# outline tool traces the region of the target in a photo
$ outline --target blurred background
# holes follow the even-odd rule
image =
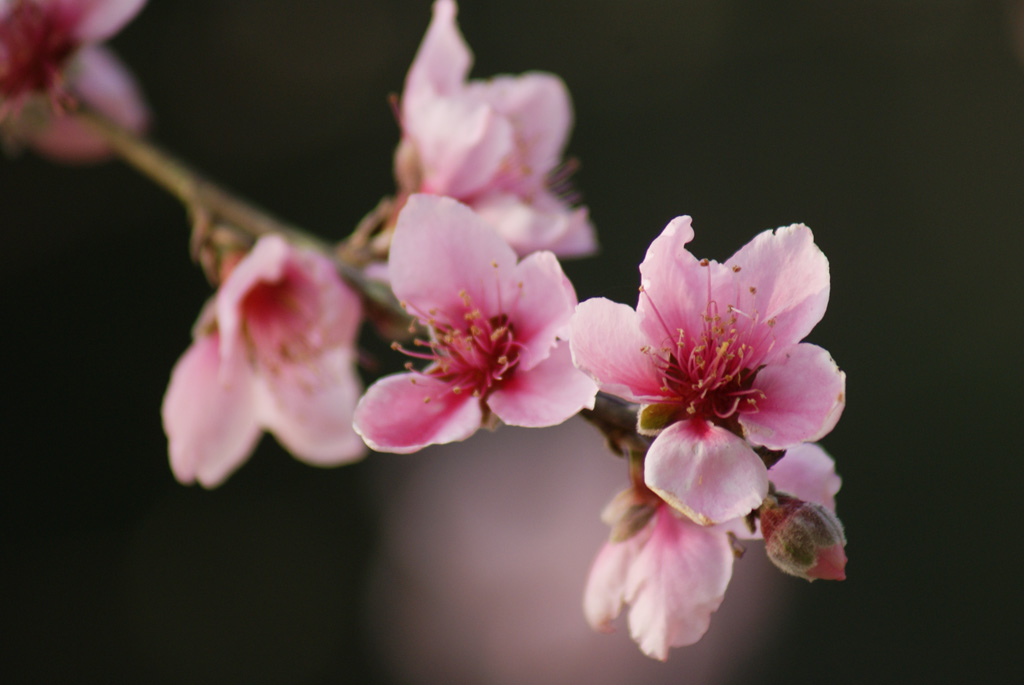
[[[215,492],[176,484],[168,467],[159,409],[171,367],[190,342],[190,328],[210,289],[188,257],[188,228],[182,207],[126,166],[60,167],[28,154],[0,159],[3,312],[4,474],[0,481],[5,682],[72,682],[96,675],[108,682],[794,683],[999,682],[1020,660],[1020,491],[1021,362],[1024,238],[1024,5],[1008,0],[665,1],[530,0],[498,4],[463,0],[460,26],[476,54],[475,77],[542,69],[561,75],[574,97],[577,123],[568,152],[583,163],[575,178],[604,246],[599,257],[565,264],[581,299],[598,295],[635,305],[639,263],[650,242],[676,214],[694,216],[696,254],[723,260],[760,230],[804,221],[831,262],[831,306],[810,340],[827,348],[849,376],[845,417],[824,442],[844,479],[837,509],[849,533],[847,582],[810,584],[776,573],[755,544],[737,564],[731,588],[704,641],[657,664],[640,655],[621,620],[613,636],[591,633],[580,607],[585,574],[607,531],[597,514],[627,475],[593,429],[579,421],[548,431],[500,431],[414,455],[372,455],[360,464],[324,471],[299,464],[266,436],[251,461]],[[390,158],[399,133],[386,98],[399,90],[431,14],[426,0],[205,0],[151,3],[112,44],[141,82],[155,113],[154,139],[244,196],[328,239],[340,239],[393,187]],[[386,366],[395,362],[368,333],[367,348]]]

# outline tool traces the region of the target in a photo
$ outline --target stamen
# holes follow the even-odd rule
[[[414,339],[411,350],[396,342],[391,345],[393,349],[416,359],[422,359],[429,362],[423,371],[414,371],[410,360],[405,367],[414,373],[443,381],[453,394],[471,393],[475,396],[481,396],[506,379],[517,364],[522,344],[514,339],[514,333],[506,315],[486,319],[479,308],[473,307],[472,296],[463,289],[459,295],[466,310],[447,324],[438,320],[446,316],[440,312],[438,319],[419,316],[420,324],[428,327],[432,340]]]

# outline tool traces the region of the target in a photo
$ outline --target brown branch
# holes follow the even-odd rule
[[[342,258],[328,243],[304,230],[274,216],[269,212],[232,194],[169,153],[95,112],[83,110],[76,115],[102,137],[121,159],[148,177],[182,202],[194,217],[201,217],[204,222],[211,225],[226,226],[251,242],[266,234],[273,233],[281,234],[294,244],[321,252],[334,261],[341,276],[375,306],[400,319],[409,318],[386,285],[367,278],[362,270]]]

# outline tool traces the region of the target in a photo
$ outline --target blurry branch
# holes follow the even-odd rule
[[[334,260],[341,276],[370,302],[400,320],[409,319],[386,285],[367,278],[362,270],[342,258],[330,244],[304,230],[275,217],[267,211],[232,194],[169,153],[95,112],[82,110],[77,115],[105,140],[121,159],[162,187],[182,202],[189,211],[197,227],[225,227],[250,243],[262,236],[271,233],[281,234],[294,244],[318,251]]]
[[[637,412],[640,406],[600,391],[595,400],[594,409],[583,409],[579,414],[599,429],[605,436],[612,451],[623,457],[635,452],[646,453],[651,439],[637,434]]]

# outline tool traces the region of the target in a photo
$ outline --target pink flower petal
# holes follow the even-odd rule
[[[783,449],[802,442],[813,442],[823,437],[836,425],[845,404],[845,375],[837,366],[827,351],[810,343],[802,343],[783,350],[776,360],[759,371],[754,381],[754,388],[764,392],[765,398],[757,401],[757,411],[741,414],[739,420],[748,440],[757,445],[763,445],[771,449]]]
[[[54,161],[73,164],[98,162],[110,158],[111,150],[105,141],[94,133],[89,127],[73,116],[58,116],[47,112],[48,122],[42,125],[23,126],[21,121],[17,121],[14,136],[22,140],[38,153]]]
[[[142,132],[148,123],[149,112],[137,83],[132,74],[112,52],[103,46],[91,46],[81,50],[76,57],[72,88],[86,103],[119,124],[136,133]]]
[[[772,332],[776,341],[773,351],[765,361],[769,362],[789,346],[801,341],[822,318],[827,306],[830,290],[829,264],[826,257],[814,242],[810,229],[800,223],[759,234],[725,263],[730,269],[741,267],[735,276],[738,292],[746,299],[736,303],[743,311],[756,310],[761,321],[773,320]],[[756,287],[756,295],[750,295],[750,286]]]
[[[242,344],[243,327],[246,323],[243,307],[245,299],[259,283],[275,283],[281,281],[284,276],[288,260],[292,256],[294,248],[278,235],[267,235],[260,239],[249,253],[234,269],[218,290],[216,301],[218,326],[221,332],[222,356],[234,355],[236,347]]]
[[[625,601],[626,583],[630,568],[648,536],[638,535],[625,541],[617,543],[608,542],[603,545],[592,565],[585,588],[583,605],[585,617],[593,629],[602,632],[612,632],[611,623],[620,613]]]
[[[261,378],[264,382],[260,396],[260,419],[265,428],[274,434],[284,447],[297,458],[314,465],[330,466],[352,461],[365,455],[365,445],[352,427],[352,417],[363,387],[355,371],[352,350],[338,348],[322,355],[313,366],[298,364],[264,372]]]
[[[446,383],[414,373],[404,373],[384,377],[371,385],[356,407],[353,424],[356,431],[372,449],[383,452],[411,453],[431,444],[442,444],[466,439],[480,427],[483,417],[479,399],[467,393],[454,394]]]
[[[640,267],[642,288],[637,307],[641,327],[650,343],[656,347],[676,343],[681,328],[687,336],[699,336],[713,285],[727,277],[725,266],[712,262],[702,267],[700,261],[690,253],[686,246],[694,237],[690,216],[674,218],[651,244]],[[720,302],[723,312],[727,302]]]
[[[565,275],[556,257],[551,252],[538,252],[527,257],[518,264],[515,270],[514,291],[506,296],[503,305],[511,320],[517,342],[523,345],[519,366],[519,370],[529,370],[548,357],[557,337],[568,337],[568,324],[577,304],[576,295],[571,283]],[[566,348],[566,359],[570,355]]]
[[[590,256],[597,252],[598,246],[595,228],[589,217],[589,211],[587,207],[574,207],[556,215],[567,222],[564,229],[559,231],[560,235],[547,244],[546,248],[558,255],[565,258]],[[545,196],[539,195],[535,201],[535,208],[546,216],[551,215],[550,211],[543,209],[545,204],[539,201]]]
[[[697,522],[706,525],[723,522],[745,515],[760,505],[768,491],[768,475],[763,463],[744,440],[727,430],[700,419],[693,419],[672,424],[658,435],[647,454],[645,466],[645,483],[656,493],[675,508]]]
[[[433,5],[431,22],[407,75],[403,97],[403,114],[405,119],[416,113],[408,111],[419,105],[422,95],[446,95],[457,91],[468,74],[474,57],[456,25],[457,6],[453,0],[437,0]]]
[[[258,441],[261,431],[257,423],[253,398],[253,379],[245,360],[240,356],[220,362],[218,335],[199,337],[188,349],[174,367],[162,407],[163,425],[169,441],[169,452],[171,467],[177,479],[185,485],[197,480],[208,489],[217,486],[245,461]]]
[[[835,462],[818,444],[806,443],[787,448],[785,456],[768,471],[769,477],[776,489],[805,501],[816,503],[834,512],[835,508],[835,497],[841,486],[841,479],[835,472]]]
[[[670,647],[695,644],[709,628],[711,614],[720,606],[731,577],[734,556],[727,536],[719,530],[703,528],[687,520],[678,520],[666,506],[657,512],[653,532],[629,569],[625,599],[630,605],[629,622],[630,634],[647,656],[665,661]]]
[[[414,144],[423,179],[421,191],[465,199],[491,185],[498,172],[514,157],[514,134],[511,124],[485,104],[470,98],[452,96],[444,98],[427,100],[408,113],[403,121],[403,132]]]
[[[461,323],[465,305],[460,293],[464,291],[471,299],[472,305],[488,317],[498,315],[507,303],[503,298],[511,296],[516,257],[514,253],[498,234],[467,207],[450,198],[426,195],[411,195],[398,218],[389,258],[389,272],[396,297],[409,305],[410,313],[424,316],[433,311],[455,315],[460,320],[447,323]]]
[[[70,88],[87,104],[119,124],[137,133],[142,132],[147,126],[149,113],[134,78],[112,52],[101,46],[90,46],[79,52],[70,75]],[[103,139],[72,115],[59,116],[48,113],[49,124],[30,128],[20,127],[31,146],[46,157],[64,162],[93,162],[109,157],[110,148]]]
[[[516,162],[523,170],[522,176],[534,180],[534,186],[525,190],[532,191],[542,188],[546,175],[559,164],[573,121],[571,100],[564,82],[555,75],[534,72],[516,76],[499,76],[486,81],[475,81],[467,84],[467,93],[491,105],[502,116],[515,123]]]
[[[72,7],[81,14],[79,21],[76,25],[74,32],[76,37],[84,43],[104,41],[118,32],[121,28],[135,17],[145,4],[147,0],[57,0],[61,4],[68,7]]]
[[[637,325],[637,313],[630,307],[602,298],[593,298],[578,305],[570,323],[570,343],[574,364],[596,380],[602,390],[634,402],[657,401],[665,396],[661,376],[651,360],[651,355],[642,351],[650,344]]]
[[[542,427],[560,424],[580,411],[584,407],[593,408],[597,387],[590,378],[573,366],[568,346],[563,344],[553,350],[548,358],[532,369],[527,370],[517,369],[513,376],[487,398],[488,407],[506,424],[528,427]]]
[[[576,257],[592,254],[597,248],[596,234],[585,207],[573,208],[556,198],[548,190],[541,190],[532,196],[529,201],[507,192],[494,192],[473,200],[473,209],[487,222],[496,228],[501,235],[519,255],[526,255],[539,250],[547,249],[561,256]]]

